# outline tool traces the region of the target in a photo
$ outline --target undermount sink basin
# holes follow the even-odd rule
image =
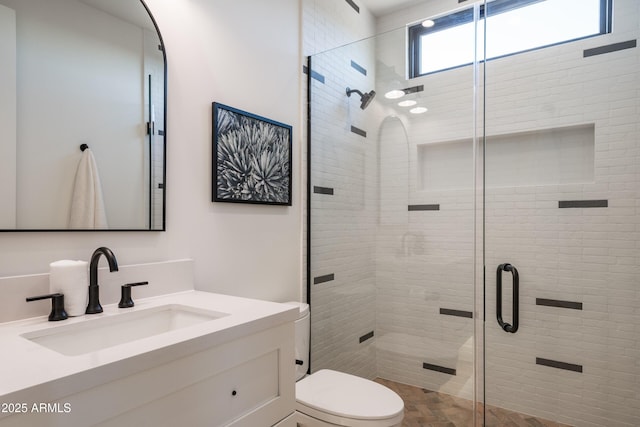
[[[184,305],[170,304],[147,309],[91,319],[76,323],[25,333],[22,337],[61,354],[69,356],[75,356],[100,350],[160,334],[225,317],[229,314],[196,308]]]

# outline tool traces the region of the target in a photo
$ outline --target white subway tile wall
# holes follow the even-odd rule
[[[514,336],[494,327],[487,328],[486,378],[487,403],[579,426],[640,426],[640,330],[638,274],[640,270],[640,91],[640,57],[637,47],[585,58],[583,50],[639,37],[639,2],[621,0],[614,3],[614,30],[611,34],[489,62],[486,67],[486,132],[491,145],[491,135],[581,125],[594,126],[594,179],[572,184],[488,187],[486,191],[486,257],[488,290],[495,281],[495,267],[504,261],[516,265],[520,273],[520,330]],[[535,306],[536,297],[582,302],[583,310]],[[559,201],[607,200],[607,207],[585,207],[559,208]],[[581,366],[582,372],[536,364],[536,357]],[[495,298],[487,298],[487,314],[495,311]],[[538,164],[543,174],[548,165]]]
[[[446,313],[474,312],[473,136],[487,134],[488,168],[507,166],[486,189],[485,225],[484,260],[486,267],[486,335],[477,337],[486,341],[486,403],[576,426],[640,426],[640,124],[640,50],[636,47],[585,57],[584,50],[635,39],[640,35],[640,1],[618,0],[614,4],[614,31],[610,34],[490,61],[481,68],[478,105],[473,102],[473,68],[460,68],[400,83],[425,86],[419,98],[430,110],[419,117],[395,110],[382,97],[392,74],[402,77],[405,70],[397,52],[403,50],[403,29],[312,57],[312,70],[324,75],[324,84],[312,78],[312,185],[335,189],[333,194],[312,194],[312,277],[334,274],[333,280],[311,286],[312,316],[312,370],[328,367],[372,378],[377,376],[470,399],[473,395],[473,319]],[[348,40],[354,25],[366,20],[343,1],[305,1],[304,40],[308,54],[339,45],[326,40]],[[518,267],[520,278],[520,328],[516,334],[505,333],[495,322],[495,286],[497,265],[508,262]],[[446,151],[446,146],[467,152],[449,167],[438,166],[440,187],[431,185],[427,154],[433,146]],[[498,160],[491,141],[515,144],[531,132],[545,138],[540,152],[526,157],[518,149]],[[563,156],[561,144],[548,138],[555,130],[577,129],[584,133],[575,140],[579,149],[571,156]],[[376,88],[379,96],[367,110],[360,110],[357,99],[345,97],[346,86],[366,91]],[[511,275],[504,273],[504,319],[510,320]],[[536,304],[537,299],[572,302],[572,308]],[[352,60],[367,69],[367,77],[350,66]],[[368,132],[366,138],[349,131],[352,125]],[[375,336],[361,343],[358,339],[372,330]],[[408,210],[415,205],[428,205],[429,209]]]
[[[324,76],[323,81],[312,78],[312,185],[333,189],[333,194],[312,193],[312,256],[311,314],[312,318],[311,365],[313,370],[331,368],[373,379],[377,374],[376,364],[375,337],[360,340],[376,329],[376,289],[375,266],[377,198],[377,183],[376,178],[378,114],[372,105],[366,110],[360,109],[360,97],[355,93],[347,98],[346,87],[366,93],[375,87],[374,43],[370,41],[312,57],[311,71]],[[344,14],[357,14],[345,1]],[[314,279],[333,275],[330,281]],[[352,62],[358,63],[358,67],[353,67]]]

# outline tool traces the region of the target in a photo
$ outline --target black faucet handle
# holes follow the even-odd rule
[[[118,305],[119,308],[128,308],[134,306],[134,302],[131,296],[131,287],[135,286],[148,285],[148,280],[143,282],[129,283],[121,286],[121,299]]]
[[[52,299],[52,309],[47,320],[52,321],[58,321],[67,319],[68,315],[64,307],[64,294],[60,293],[55,293],[51,294],[43,295],[31,297],[27,297],[26,300],[28,302],[46,299]]]

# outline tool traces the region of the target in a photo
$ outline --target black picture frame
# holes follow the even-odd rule
[[[212,201],[217,202],[244,203],[292,206],[292,126],[237,109],[214,101],[212,105],[213,115],[213,154]]]

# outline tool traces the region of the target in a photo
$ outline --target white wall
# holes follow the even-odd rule
[[[361,2],[355,1],[359,8],[358,12],[344,0],[301,0],[303,9],[303,54],[307,56],[323,52],[376,35],[375,18]]]
[[[376,33],[378,34],[404,27],[405,25],[419,22],[424,19],[451,12],[457,9],[466,8],[475,3],[483,3],[485,0],[464,0],[462,4],[457,0],[425,0],[419,4],[413,5],[385,15],[378,17],[376,21]]]
[[[95,248],[102,245],[110,247],[122,264],[193,257],[195,264],[195,278],[198,289],[276,300],[297,299],[300,287],[300,198],[299,81],[301,73],[299,51],[299,6],[297,0],[253,1],[196,0],[185,2],[165,0],[148,0],[147,4],[153,13],[162,32],[168,56],[168,101],[167,232],[104,232],[8,233],[0,234],[0,276],[47,272],[49,262],[63,258],[88,259]],[[214,100],[293,125],[293,207],[284,207],[211,203],[211,104]]]
[[[0,199],[2,203],[0,207],[0,228],[11,228],[15,226],[16,216],[16,85],[16,33],[15,10],[0,5],[0,58],[4,59],[0,62],[0,91],[3,95],[0,100]]]

